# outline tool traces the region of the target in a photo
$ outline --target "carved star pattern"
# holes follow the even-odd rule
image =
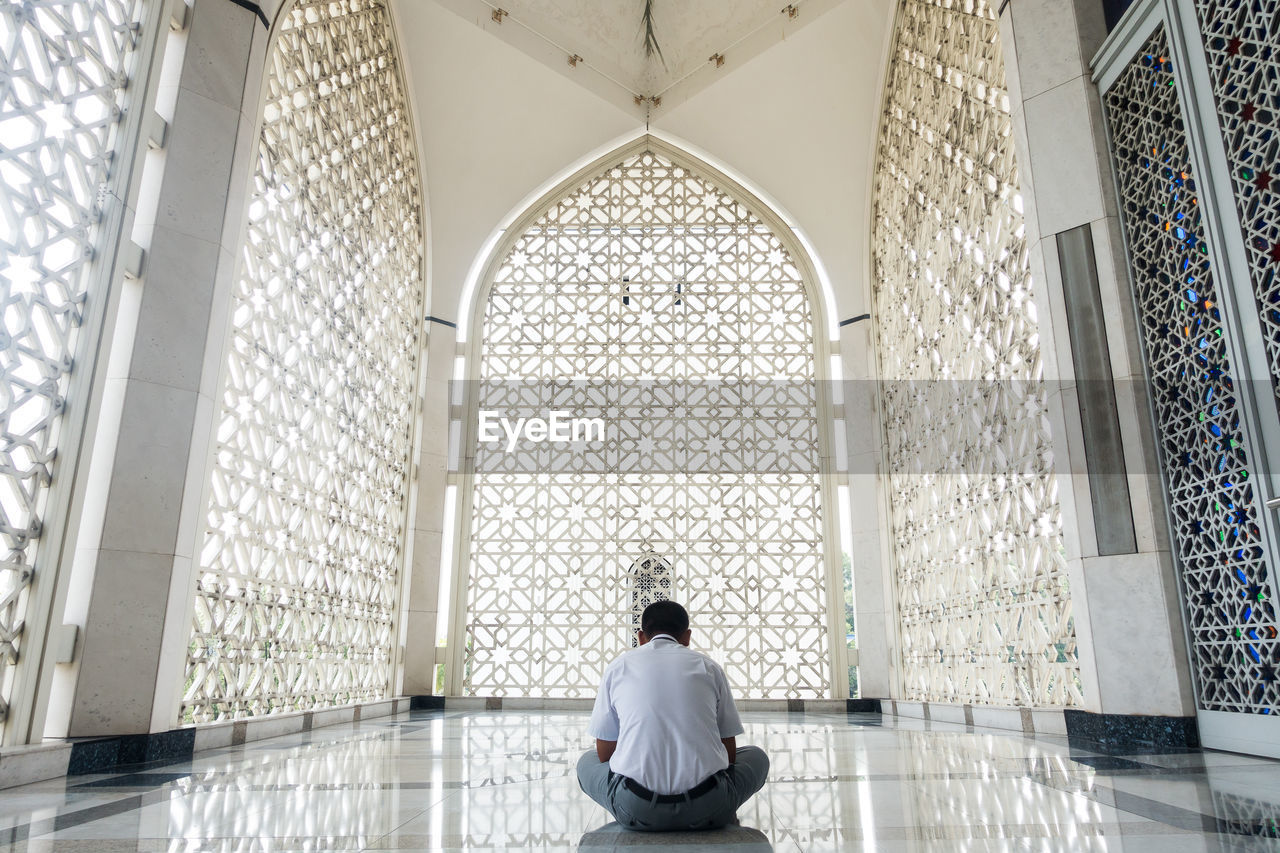
[[[761,651],[736,674],[745,685],[804,698],[826,695],[827,641],[818,471],[816,406],[802,377],[812,362],[813,333],[804,289],[781,242],[752,218],[750,210],[657,153],[648,150],[587,181],[611,227],[622,227],[625,215],[646,215],[695,200],[679,225],[653,225],[654,241],[636,244],[628,257],[651,270],[678,262],[699,272],[676,280],[685,286],[673,295],[670,280],[602,283],[603,277],[552,286],[562,270],[607,270],[610,254],[581,223],[578,206],[553,204],[513,247],[492,284],[481,354],[482,375],[513,379],[480,383],[480,395],[516,417],[531,406],[542,417],[542,396],[525,401],[523,383],[572,371],[592,378],[627,379],[613,391],[576,386],[553,399],[587,407],[606,421],[605,441],[570,450],[508,455],[503,444],[478,445],[469,551],[469,612],[477,626],[505,625],[514,606],[543,617],[527,632],[531,644],[560,656],[528,656],[512,638],[486,628],[467,653],[468,689],[485,696],[537,684],[548,696],[593,696],[605,663],[629,645],[629,631],[619,629],[618,608],[637,618],[647,602],[671,594],[673,577],[702,597],[700,606],[741,614],[750,606],[770,615],[745,632],[711,625],[698,646],[726,657],[744,645]],[[770,419],[775,431],[744,428],[760,418],[755,399],[705,377],[746,371],[764,383],[760,395],[787,395]],[[789,472],[806,463],[811,474],[763,482],[739,469],[766,455]],[[726,541],[750,541],[758,557],[748,566],[731,555]],[[675,312],[675,299],[692,300],[709,291],[713,308]],[[737,237],[712,233],[722,221],[748,224]],[[703,380],[694,390],[672,397],[685,373]],[[767,330],[758,341],[736,337],[744,327]],[[770,389],[772,376],[787,371],[788,384]],[[654,549],[680,555],[674,568]],[[670,239],[687,226],[684,242],[674,248]]]
[[[1202,264],[1193,279],[1198,300],[1161,277],[1167,249],[1164,230],[1127,223],[1144,326],[1153,386],[1158,386],[1156,406],[1165,440],[1179,447],[1169,478],[1171,505],[1183,505],[1177,534],[1189,558],[1221,565],[1219,572],[1187,573],[1189,611],[1206,709],[1238,711],[1272,707],[1276,662],[1265,647],[1275,614],[1263,581],[1235,581],[1258,572],[1252,544],[1258,537],[1246,490],[1237,476],[1221,477],[1218,464],[1256,464],[1234,437],[1239,435],[1236,393],[1228,383],[1230,370],[1218,322],[1214,280]],[[1277,59],[1265,50],[1275,39],[1274,2],[1227,4],[1212,0],[1195,0],[1204,33],[1235,32],[1249,36],[1215,38],[1208,57],[1215,96],[1226,111],[1236,202],[1251,252],[1253,287],[1260,300],[1273,300],[1280,284],[1280,239],[1274,233],[1271,192],[1280,192],[1265,159],[1275,127],[1270,85]],[[1151,86],[1150,65],[1135,64],[1107,95],[1115,140],[1133,143],[1137,151],[1159,139],[1162,164],[1171,171],[1188,159],[1185,135],[1155,136],[1150,128],[1174,126],[1182,112],[1175,86]],[[1138,167],[1121,163],[1121,192],[1127,204],[1162,205],[1183,215],[1196,210],[1195,186],[1145,180]],[[1208,382],[1221,389],[1220,406],[1201,412],[1188,380]],[[1223,432],[1208,441],[1188,440],[1206,419]],[[1169,44],[1161,33],[1146,43],[1146,56],[1165,55]],[[1173,313],[1188,310],[1190,302],[1195,308],[1187,322],[1169,322]],[[1268,353],[1274,365],[1280,349],[1268,341]],[[1196,256],[1205,244],[1196,233]],[[1187,222],[1186,231],[1200,230]]]

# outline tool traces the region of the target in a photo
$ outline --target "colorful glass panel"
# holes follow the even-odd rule
[[[1267,593],[1269,573],[1257,521],[1258,510],[1246,442],[1241,429],[1239,394],[1224,335],[1218,286],[1213,277],[1175,77],[1164,30],[1153,35],[1103,99],[1111,127],[1123,218],[1131,254],[1130,261],[1147,361],[1183,593],[1202,708],[1207,710],[1270,713],[1277,705],[1276,667],[1280,660],[1274,606]]]
[[[1244,235],[1254,293],[1261,320],[1275,394],[1280,394],[1280,170],[1280,0],[1252,0],[1248,2],[1223,2],[1219,0],[1197,0],[1196,6],[1227,156],[1230,163],[1234,195]]]

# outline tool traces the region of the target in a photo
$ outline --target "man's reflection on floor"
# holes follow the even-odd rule
[[[658,848],[673,853],[693,853],[697,851],[718,850],[751,853],[773,853],[774,848],[765,834],[757,829],[736,825],[732,825],[721,829],[696,832],[638,832],[625,829],[616,822],[611,822],[584,834],[580,840],[578,850],[582,853],[598,853],[604,851],[640,847]]]

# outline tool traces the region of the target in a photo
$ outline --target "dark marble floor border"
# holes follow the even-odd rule
[[[1054,709],[1038,709],[1022,708],[1022,732],[1027,735],[1041,734],[1036,729],[1033,710],[1057,710],[1062,713],[1068,741],[1072,748],[1112,755],[1145,754],[1196,751],[1202,748],[1195,716],[1180,717],[1147,715],[1095,713],[1072,708]],[[900,717],[897,700],[849,700],[849,712],[855,712],[855,703],[875,703],[867,709]],[[931,703],[912,700],[911,705],[920,704],[922,717],[906,717],[936,722]],[[963,707],[965,725],[973,727],[976,705],[947,706],[947,708]]]
[[[1073,747],[1100,750],[1110,754],[1151,754],[1201,748],[1195,717],[1175,717],[1096,713],[1073,709],[1064,709],[1064,715],[1069,743]]]
[[[121,735],[73,739],[66,775],[73,776],[90,774],[135,771],[191,759],[194,753],[198,726],[147,734]],[[405,697],[396,697],[390,700],[377,700],[370,703],[319,709],[301,712],[298,730],[281,734],[307,734],[315,729],[317,717],[321,719],[320,729],[333,725],[345,725],[378,721],[413,708],[412,700],[408,709],[401,704]],[[261,735],[250,738],[250,727],[269,725],[285,716],[264,715],[264,716],[233,721],[229,745],[240,746],[260,739]],[[388,701],[392,704],[390,713],[366,717],[369,708],[383,705]],[[351,718],[324,722],[332,712],[350,710]]]
[[[447,709],[449,697],[430,695],[415,695],[410,697],[410,710],[432,710]],[[846,713],[882,713],[882,700],[877,698],[846,699]],[[786,699],[786,711],[790,713],[803,713],[807,711],[806,699]],[[484,710],[503,710],[503,699],[499,697],[486,697]],[[538,710],[518,708],[514,710]],[[830,700],[820,700],[825,703]]]
[[[191,759],[194,753],[196,729],[188,728],[148,734],[140,734],[78,740],[73,742],[67,772],[68,776],[116,771],[120,768],[173,763]]]

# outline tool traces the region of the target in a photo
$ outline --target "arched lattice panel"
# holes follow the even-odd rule
[[[13,662],[19,657],[27,597],[42,529],[43,500],[55,472],[59,424],[72,375],[76,332],[82,321],[94,258],[103,256],[102,233],[96,226],[104,205],[114,200],[106,195],[121,135],[118,131],[127,103],[126,91],[143,14],[154,5],[141,0],[65,0],[61,2],[5,2],[0,9],[0,312],[0,534],[0,720],[9,704]]]
[[[906,697],[928,701],[1024,705],[1072,705],[1080,700],[1077,660],[1039,348],[1008,102],[995,8],[984,0],[961,4],[937,0],[904,0],[899,11],[879,145],[874,238],[876,339],[881,370],[900,634]]]
[[[1258,506],[1249,447],[1242,428],[1236,373],[1227,349],[1218,286],[1210,266],[1206,231],[1166,36],[1163,30],[1155,33],[1105,97],[1150,380],[1183,595],[1201,709],[1274,714],[1280,701],[1276,678],[1280,657],[1276,615],[1269,591],[1271,573],[1258,524]]]
[[[631,628],[634,633],[641,629],[641,618],[645,609],[651,604],[672,599],[674,584],[672,565],[664,558],[649,551],[633,563],[628,574],[631,590]],[[638,645],[638,638],[633,638],[633,645]]]
[[[405,535],[405,510],[424,297],[422,213],[409,110],[392,41],[390,14],[381,0],[304,0],[287,11],[268,61],[262,131],[240,270],[234,293],[204,542],[200,552],[194,616],[181,719],[196,722],[368,700],[386,695],[392,680],[393,621]]]
[[[732,683],[747,696],[823,697],[831,687],[813,319],[802,275],[781,240],[738,199],[663,154],[649,149],[616,163],[559,199],[519,237],[496,269],[487,297],[479,346],[479,417],[599,419],[598,437],[583,426],[577,442],[487,440],[481,428],[472,473],[463,691],[474,695],[592,697],[605,664],[631,646],[633,587],[629,572],[638,555],[651,551],[681,567],[678,600],[690,610],[696,646],[722,662]]]

